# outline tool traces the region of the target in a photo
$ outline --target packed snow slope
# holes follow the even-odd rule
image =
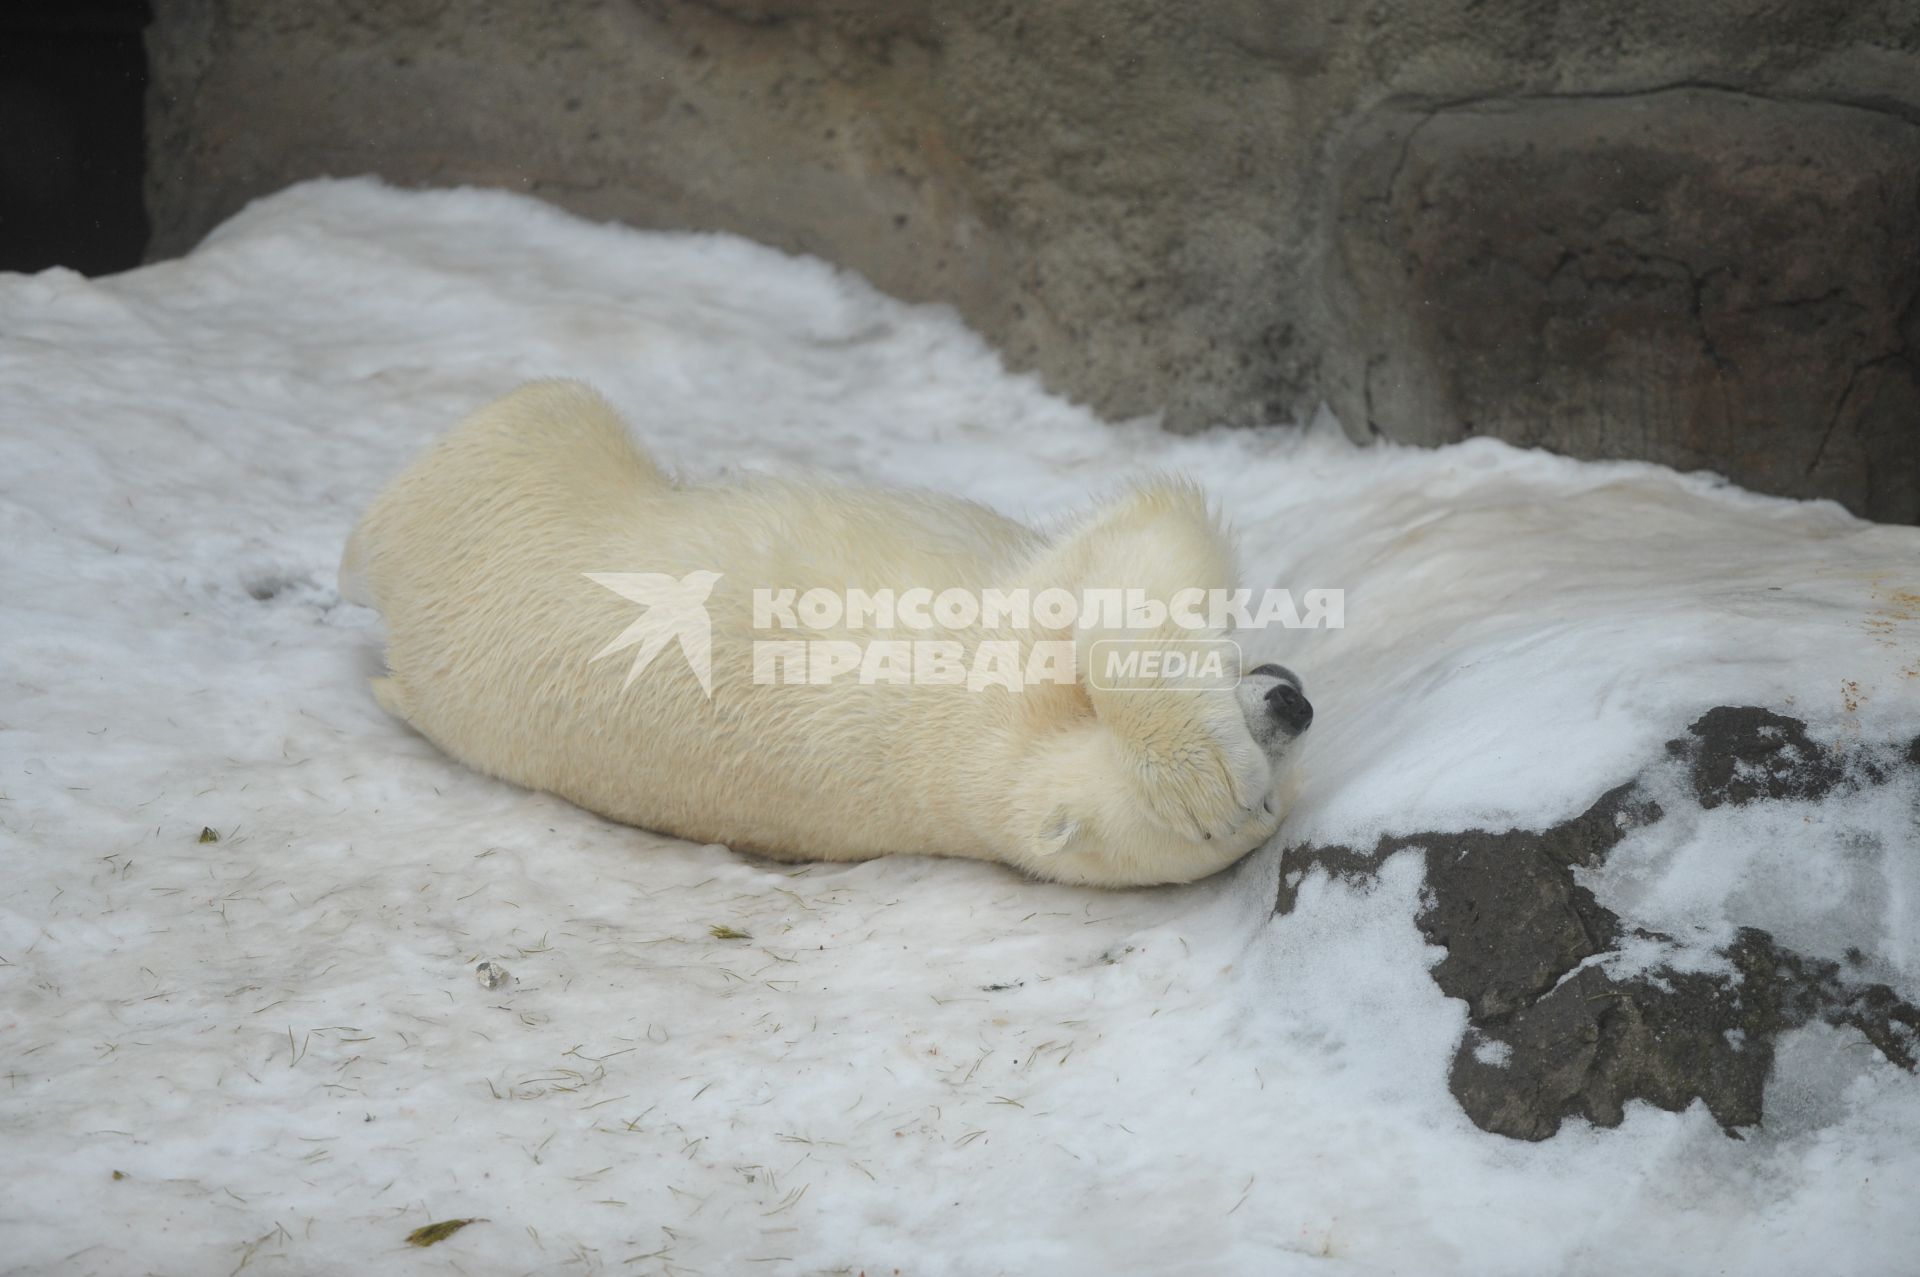
[[[1276,920],[1277,845],[1194,887],[1115,893],[1033,884],[997,867],[905,856],[851,867],[779,866],[626,828],[464,770],[375,708],[364,681],[378,667],[376,618],[339,600],[332,570],[357,509],[436,432],[524,378],[580,376],[608,394],[662,460],[690,475],[799,467],[962,494],[1044,522],[1152,469],[1191,473],[1240,528],[1248,585],[1346,589],[1344,630],[1262,633],[1255,649],[1302,672],[1319,714],[1293,768],[1286,841],[1368,843],[1380,832],[1548,825],[1635,773],[1708,706],[1761,704],[1805,719],[1818,740],[1876,745],[1920,730],[1920,534],[1637,464],[1584,464],[1480,441],[1434,452],[1351,447],[1331,424],[1184,437],[1106,424],[1005,370],[947,309],[900,305],[834,269],[734,239],[592,226],[509,194],[399,192],[359,181],[305,185],[249,208],[188,257],[94,282],[62,270],[0,280],[0,1270],[28,1273],[1336,1273],[1911,1272],[1920,1237],[1920,1084],[1823,1025],[1785,1039],[1765,1125],[1728,1139],[1699,1106],[1521,1144],[1476,1130],[1445,1089],[1466,1015],[1428,979],[1417,858],[1397,857],[1369,887],[1316,875]],[[1776,829],[1716,817],[1677,853],[1621,860],[1598,887],[1614,909],[1709,938],[1740,922],[1777,927],[1823,957],[1861,945],[1909,995],[1920,978],[1919,798],[1801,805]],[[405,1244],[421,1224],[482,1219],[429,1249]],[[475,982],[481,958],[511,969],[498,992]]]

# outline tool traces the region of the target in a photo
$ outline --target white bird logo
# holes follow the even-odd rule
[[[644,613],[590,659],[595,661],[638,644],[638,649],[622,687],[629,687],[671,640],[676,640],[706,695],[711,699],[711,621],[704,604],[722,574],[698,569],[678,578],[662,573],[585,573],[586,578],[645,608]]]

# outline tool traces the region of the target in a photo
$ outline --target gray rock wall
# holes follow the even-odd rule
[[[846,264],[902,298],[951,301],[1019,366],[1112,417],[1164,410],[1173,427],[1288,419],[1327,399],[1354,435],[1430,443],[1482,433],[1571,452],[1712,467],[1762,491],[1833,496],[1878,519],[1920,521],[1920,0],[1688,0],[1581,4],[1523,0],[1342,4],[1327,0],[1063,0],[1022,4],[977,0],[564,0],[538,5],[479,0],[156,0],[149,150],[156,255],[181,251],[247,200],[309,175],[373,173],[407,184],[479,183],[532,192],[584,214],[649,227],[723,229]]]

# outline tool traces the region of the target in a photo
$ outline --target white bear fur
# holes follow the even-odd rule
[[[379,702],[461,762],[626,823],[783,859],[855,861],[906,851],[999,861],[1041,878],[1114,887],[1189,881],[1216,872],[1266,840],[1278,823],[1272,762],[1249,730],[1246,697],[1230,691],[1101,692],[1081,685],[970,689],[951,685],[755,685],[751,672],[753,588],[1048,588],[1136,588],[1162,601],[1184,587],[1233,588],[1230,542],[1194,487],[1171,479],[1144,484],[1052,539],[968,501],[932,495],[772,478],[714,485],[676,483],[641,452],[607,402],[578,382],[529,384],[480,411],[434,444],[376,499],[353,534],[342,565],[342,593],[381,612],[390,672],[374,684]],[[711,700],[681,653],[670,645],[628,686],[629,653],[593,659],[640,609],[587,577],[594,572],[719,573],[706,605],[712,619]],[[1085,652],[1104,632],[993,631],[900,631],[895,637],[925,639],[1072,639]],[[845,630],[782,636],[870,640],[886,633]]]

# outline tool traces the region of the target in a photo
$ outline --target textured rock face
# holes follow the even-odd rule
[[[934,0],[562,0],[537,6],[465,0],[157,0],[152,50],[149,186],[157,255],[180,251],[247,200],[309,175],[373,173],[401,183],[502,185],[636,226],[729,230],[849,265],[897,296],[951,302],[1018,365],[1112,417],[1164,410],[1174,427],[1290,418],[1328,398],[1354,435],[1431,442],[1484,432],[1579,453],[1711,466],[1765,490],[1833,495],[1881,518],[1920,518],[1914,377],[1915,156],[1920,150],[1920,0],[1568,4],[1550,0],[1441,0],[1417,6],[1240,0],[944,4]]]
[[[1647,95],[1480,104],[1397,121],[1348,175],[1339,234],[1349,320],[1336,396],[1345,415],[1390,438],[1430,442],[1480,433],[1591,457],[1637,455],[1685,469],[1717,468],[1766,491],[1834,496],[1880,520],[1920,520],[1920,367],[1910,349],[1920,326],[1920,128],[1873,111],[1699,89]]]

